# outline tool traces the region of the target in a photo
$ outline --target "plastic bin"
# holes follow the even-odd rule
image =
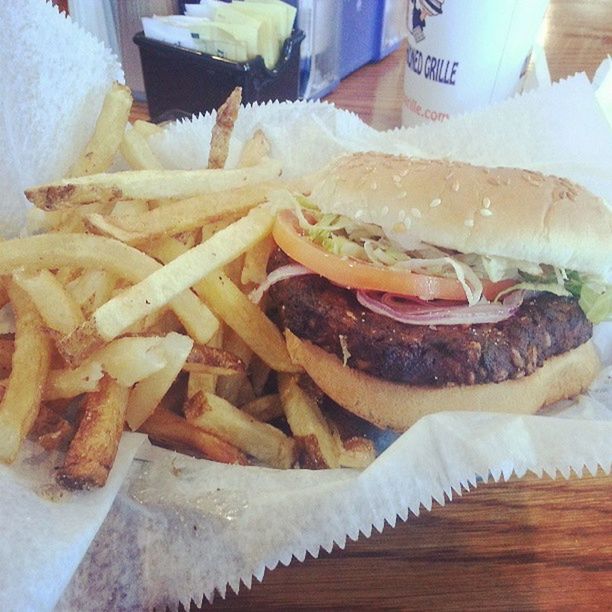
[[[309,99],[321,98],[336,89],[340,81],[339,63],[340,57],[340,46],[342,15],[342,0],[285,0],[297,8],[297,27],[306,34],[301,49],[300,74],[300,96]]]
[[[407,6],[408,4],[406,0],[384,0],[382,11],[380,18],[381,29],[379,41],[374,50],[373,61],[379,61],[398,48],[406,36],[407,29],[406,24]]]
[[[273,100],[297,100],[299,95],[300,46],[304,36],[302,31],[294,30],[291,37],[285,41],[278,64],[273,70],[268,70],[260,56],[246,63],[238,63],[190,49],[182,48],[145,37],[141,31],[133,39],[139,48],[149,113],[154,122],[169,111],[191,114],[213,110],[219,107],[235,87],[241,86],[243,103],[263,102]]]
[[[372,61],[380,46],[382,27],[383,8],[384,2],[377,0],[342,0],[342,19],[339,69],[341,78],[345,77],[362,66]]]

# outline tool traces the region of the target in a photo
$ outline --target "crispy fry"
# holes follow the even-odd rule
[[[192,372],[188,374],[187,397],[191,397],[199,391],[204,393],[209,392],[214,393],[216,390],[218,375],[209,373],[202,373]],[[220,326],[218,331],[207,346],[218,349],[222,348],[224,334],[224,330],[223,326]]]
[[[273,220],[269,211],[264,208],[255,208],[249,214],[203,243],[193,248],[164,266],[157,269],[144,279],[101,306],[87,321],[68,337],[63,349],[68,358],[83,354],[80,347],[85,343],[88,351],[102,339],[108,341],[118,336],[137,321],[156,311],[182,295],[191,286],[199,282],[204,276],[233,260],[270,232]],[[192,336],[192,330],[188,329]]]
[[[270,152],[270,144],[262,130],[258,129],[249,140],[247,140],[242,149],[238,163],[238,167],[247,167],[254,166],[261,162],[261,160],[269,156]]]
[[[196,286],[196,290],[219,317],[241,337],[244,341],[264,362],[277,371],[296,372],[300,369],[292,363],[287,352],[285,342],[282,335],[278,329],[257,306],[253,304],[227,277],[223,272],[214,272]]]
[[[105,174],[98,174],[63,180],[30,188],[25,191],[26,197],[37,207],[47,211],[73,207],[101,200],[109,202],[115,202],[120,199],[142,199],[146,200],[169,198],[176,200],[188,198],[206,193],[218,192],[272,180],[280,176],[281,168],[279,161],[266,159],[256,166],[226,170],[214,169],[192,170],[150,170],[128,171]]]
[[[99,382],[103,376],[102,365],[98,362],[91,362],[74,369],[62,369],[50,370],[44,387],[43,398],[46,401],[74,398],[81,394],[91,392],[98,390]]]
[[[235,122],[237,118],[240,106],[242,94],[242,88],[236,87],[218,110],[216,116],[216,122],[212,129],[210,148],[208,163],[208,168],[224,168],[229,149],[229,143]]]
[[[148,143],[146,137],[142,135],[140,131],[133,128],[125,131],[119,149],[122,155],[132,169],[139,170],[160,170],[164,168],[153,152]]]
[[[15,345],[13,338],[0,338],[0,370],[10,371],[12,364],[12,359],[14,351]]]
[[[138,217],[143,214],[147,213],[149,209],[147,201],[143,200],[119,200],[114,205],[110,214],[110,218],[116,221],[121,221],[121,219]]]
[[[215,461],[231,464],[247,465],[249,463],[245,455],[236,447],[207,431],[203,430],[163,407],[158,407],[155,411],[141,426],[139,430],[147,434],[156,443],[170,447],[174,449],[178,448],[189,453],[195,452]]]
[[[70,445],[63,465],[57,475],[57,480],[62,486],[72,489],[87,489],[104,486],[115,458],[123,426],[127,404],[128,390],[120,385],[107,375],[100,382],[100,390],[89,394],[84,405],[84,411],[77,431]]]
[[[294,437],[300,441],[307,456],[308,467],[315,468],[336,468],[340,465],[337,446],[334,440],[329,426],[315,400],[308,395],[299,385],[297,377],[279,373],[279,393],[284,412]]]
[[[48,407],[47,403],[42,403],[36,420],[30,432],[30,437],[34,439],[46,450],[66,450],[75,432],[74,426],[58,413]]]
[[[236,374],[245,372],[245,364],[239,357],[227,351],[203,345],[195,345],[192,349],[182,370],[189,372],[208,373],[231,376]]]
[[[188,421],[224,439],[229,440],[240,449],[267,464],[279,468],[290,468],[295,460],[295,448],[294,441],[279,430],[269,425],[258,421],[216,395],[198,393],[189,399],[185,407],[185,413]]]
[[[161,347],[165,354],[166,360],[165,367],[136,384],[130,393],[126,418],[128,425],[132,430],[136,430],[153,413],[163,397],[169,389],[186,362],[193,346],[193,340],[187,336],[175,333],[170,333],[163,340]]]
[[[132,103],[132,97],[130,89],[115,82],[106,96],[92,136],[81,156],[68,173],[68,177],[78,177],[106,171],[111,165],[114,155],[119,147],[128,119]]]
[[[114,275],[104,270],[85,270],[76,278],[67,283],[66,289],[80,307],[84,315],[88,316],[111,297],[116,284],[116,279]]]
[[[44,331],[42,321],[36,309],[25,292],[14,283],[9,282],[7,288],[16,319],[15,347],[12,360],[12,368],[4,396],[0,404],[0,460],[6,463],[13,461],[23,440],[28,433],[38,414],[44,383],[49,367],[51,351],[51,343]]]
[[[272,183],[265,183],[209,194],[178,201],[140,214],[120,217],[95,214],[87,216],[88,225],[98,231],[130,244],[145,243],[153,238],[185,232],[226,219],[237,219],[259,204],[265,201],[268,195],[276,186]]]
[[[33,270],[46,268],[53,269],[68,265],[105,270],[114,275],[135,282],[147,278],[162,267],[158,262],[140,251],[112,239],[87,235],[65,235],[45,234],[21,239],[6,241],[0,251],[0,274],[10,274],[15,268],[22,267]],[[189,333],[197,343],[206,344],[218,329],[218,322],[207,307],[191,291],[185,291],[171,301],[171,306]],[[91,350],[99,347],[103,341],[96,342],[95,333],[96,327],[89,324],[91,331],[77,330],[67,337],[65,355],[75,366]],[[87,346],[79,347],[79,341],[88,339]],[[152,308],[147,314],[157,308]],[[244,248],[248,248],[248,241]]]
[[[268,236],[257,244],[245,254],[241,277],[241,283],[244,285],[251,283],[261,284],[267,277],[267,266],[269,258],[276,245],[272,237]]]
[[[49,270],[41,270],[32,274],[21,270],[13,273],[13,281],[26,292],[36,307],[45,324],[51,329],[65,335],[69,334],[85,320],[79,306],[70,294]]]
[[[269,394],[257,398],[241,406],[240,410],[260,421],[267,422],[282,416],[284,414],[280,400],[279,394]]]
[[[141,120],[136,120],[133,125],[133,128],[139,132],[143,136],[148,139],[149,137],[163,132],[163,128],[156,124],[147,121]]]

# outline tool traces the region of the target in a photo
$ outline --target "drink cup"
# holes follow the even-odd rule
[[[443,121],[452,115],[474,110],[504,99],[517,92],[529,61],[531,50],[546,11],[548,0],[408,0],[407,28],[408,32],[408,47],[404,86],[402,121],[405,126],[412,126],[428,121]]]

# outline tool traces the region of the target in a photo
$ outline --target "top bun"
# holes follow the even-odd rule
[[[516,168],[486,168],[458,162],[418,159],[378,153],[358,153],[340,157],[320,172],[309,199],[324,212],[338,213],[381,226],[390,238],[409,250],[417,240],[461,252],[511,258],[607,276],[612,269],[612,211],[602,199],[568,180]]]

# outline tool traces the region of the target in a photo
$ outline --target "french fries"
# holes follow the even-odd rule
[[[122,155],[132,169],[137,170],[161,170],[164,168],[151,149],[145,136],[138,130],[133,127],[124,133],[119,149]]]
[[[103,486],[106,481],[114,460],[123,428],[129,391],[107,376],[102,380],[99,391],[90,393],[87,397],[78,429],[68,448],[64,463],[57,475],[57,481],[68,489],[86,489]]]
[[[314,399],[301,389],[295,376],[280,374],[278,383],[281,403],[286,417],[293,434],[300,442],[308,458],[308,466],[312,468],[336,468],[340,466],[339,456],[337,444],[334,440],[329,426]]]
[[[238,164],[239,167],[247,167],[254,166],[261,162],[261,160],[269,156],[270,152],[270,145],[263,131],[258,129],[249,140],[247,140],[241,152]]]
[[[44,448],[67,453],[56,477],[61,486],[78,490],[103,486],[109,475],[124,427],[146,433],[156,443],[183,452],[238,465],[262,464],[285,469],[299,465],[311,467],[366,467],[375,455],[371,440],[347,433],[346,422],[326,409],[325,417],[315,399],[297,382],[300,369],[291,360],[284,337],[262,309],[246,296],[266,279],[268,260],[275,244],[271,236],[275,198],[290,197],[280,177],[281,163],[269,157],[271,149],[265,134],[259,129],[245,142],[236,168],[225,169],[230,142],[240,103],[239,88],[219,110],[211,138],[209,168],[189,171],[164,169],[147,141],[163,131],[159,126],[141,120],[127,126],[131,97],[128,89],[115,85],[108,95],[87,148],[66,178],[26,190],[26,195],[36,206],[30,225],[39,235],[4,241],[0,250],[0,428],[0,461],[11,463],[26,435]],[[133,170],[106,174],[118,150]],[[286,419],[292,435],[268,423],[272,420],[282,428]]]
[[[159,444],[187,452],[200,454],[212,460],[224,463],[245,465],[249,463],[245,455],[234,446],[209,432],[199,428],[161,405],[140,427],[140,431],[149,435],[152,440]]]
[[[103,200],[109,202],[115,202],[120,199],[158,199],[169,198],[177,200],[192,197],[205,193],[223,191],[249,185],[273,180],[280,175],[281,167],[277,160],[266,159],[256,166],[226,170],[213,169],[193,170],[151,170],[127,171],[108,174],[93,174],[72,179],[67,179],[27,189],[24,194],[36,207],[49,211],[64,209]]]
[[[198,393],[188,400],[185,409],[185,414],[189,422],[226,440],[231,440],[238,448],[271,466],[287,469],[292,466],[295,461],[295,442],[278,429],[257,420],[233,406],[225,400],[212,394]]]
[[[115,83],[105,98],[101,112],[97,120],[94,133],[81,156],[69,171],[68,176],[73,177],[79,177],[104,172],[110,167],[114,156],[121,142],[128,119],[132,102],[132,95],[128,87]]]
[[[71,334],[63,346],[64,354],[69,358],[81,357],[103,342],[114,339],[139,320],[165,306],[177,297],[189,295],[188,289],[209,273],[233,260],[271,231],[273,217],[266,208],[255,208],[246,216],[215,235],[207,241],[191,249],[162,267],[161,266],[141,281],[107,302],[95,311],[92,317]]]
[[[300,370],[290,360],[283,337],[278,329],[222,271],[212,274],[198,284],[196,290],[206,301],[217,315],[223,319],[265,363],[275,370],[285,372],[295,372]]]
[[[129,244],[145,243],[159,236],[172,235],[191,230],[229,218],[239,218],[256,206],[264,202],[271,190],[275,188],[275,184],[266,183],[185,199],[136,215],[117,218],[113,215],[103,215],[94,213],[86,217],[87,224],[98,231]]]
[[[242,96],[242,88],[236,87],[217,112],[215,125],[213,127],[212,131],[208,164],[208,168],[224,168],[229,149],[229,144],[231,135],[238,113]]]
[[[0,461],[9,463],[14,460],[21,443],[28,433],[38,414],[44,386],[49,368],[51,351],[51,341],[44,331],[42,322],[36,309],[25,292],[10,280],[7,287],[9,297],[15,313],[16,322],[15,345],[12,361],[12,368],[3,398],[0,404]]]

